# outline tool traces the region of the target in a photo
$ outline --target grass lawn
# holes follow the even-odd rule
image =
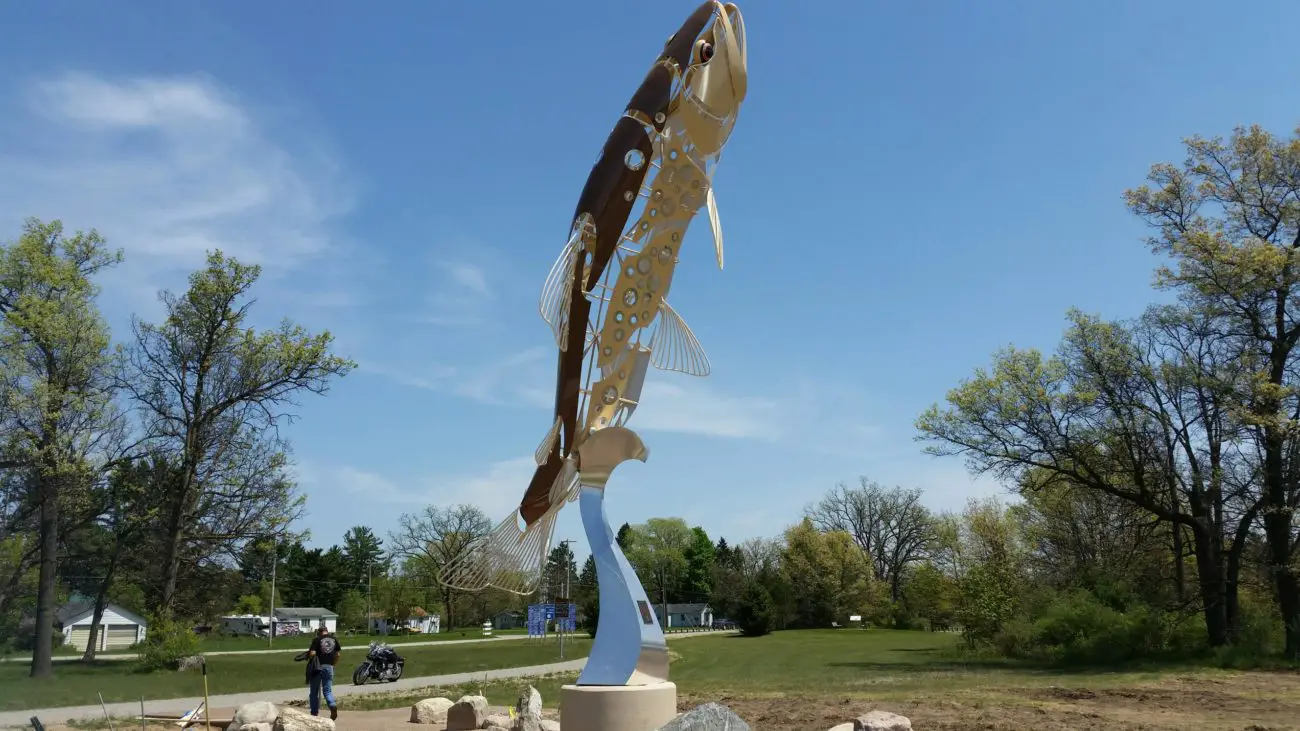
[[[830,728],[876,707],[911,717],[916,728],[955,731],[1034,729],[1038,731],[1210,731],[1277,731],[1300,728],[1300,674],[1292,672],[1240,672],[1185,665],[1110,670],[1031,667],[1009,661],[962,659],[957,635],[883,630],[786,631],[760,638],[726,636],[693,638],[671,644],[672,679],[679,687],[679,707],[684,710],[711,700],[727,704],[757,729],[784,731]],[[558,706],[560,685],[573,682],[576,674],[488,684],[485,694],[493,704],[511,704],[529,681],[540,691],[547,706]],[[408,705],[419,699],[441,694],[453,699],[480,689],[474,683],[460,687],[399,694],[379,694],[347,698],[346,709],[357,711]]]
[[[106,661],[89,665],[74,662],[55,664],[55,677],[48,680],[27,679],[27,663],[0,663],[0,711],[98,703],[97,691],[102,692],[106,702],[138,700],[142,694],[148,700],[202,695],[202,676],[198,673],[161,672],[146,674],[133,672],[129,662]],[[405,674],[409,677],[426,676],[544,664],[559,661],[557,642],[538,643],[521,641],[467,645],[408,647],[401,652],[406,659]],[[291,688],[304,687],[304,665],[280,654],[216,655],[208,659],[210,695]],[[352,670],[364,657],[362,651],[345,651],[339,666],[340,684],[349,684]],[[565,659],[583,658],[590,648],[590,639],[583,636],[566,638]]]

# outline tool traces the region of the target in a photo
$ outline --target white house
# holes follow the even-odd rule
[[[371,615],[371,631],[385,636],[403,627],[407,632],[415,632],[427,634],[435,634],[440,632],[440,615],[430,614],[425,610],[419,607],[413,607],[408,618],[403,621],[393,621],[377,613]]]
[[[96,651],[124,649],[144,640],[147,630],[147,622],[142,618],[120,607],[110,603],[106,607],[101,619],[101,626],[96,639]],[[94,616],[94,603],[73,603],[65,606],[56,613],[56,618],[62,629],[65,644],[83,652],[86,648]]]
[[[316,607],[282,607],[274,611],[274,615],[277,625],[285,626],[297,623],[303,633],[312,633],[320,626],[324,626],[332,633],[337,631],[338,615],[330,610]]]
[[[664,604],[654,604],[654,611],[662,628],[698,627],[711,627],[713,623],[713,614],[711,609],[707,604],[701,603],[674,604],[670,602],[667,606],[668,614],[667,622],[664,618]]]

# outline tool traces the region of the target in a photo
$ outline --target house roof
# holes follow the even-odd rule
[[[94,601],[74,601],[67,604],[56,611],[56,621],[61,625],[66,625],[74,623],[91,616],[94,610]],[[147,621],[139,616],[113,603],[108,603],[105,607],[105,611],[111,611],[138,625],[147,627]]]
[[[668,603],[668,614],[697,614],[702,612],[708,608],[708,603],[686,603],[678,604]],[[658,607],[662,607],[662,605],[655,605]]]
[[[274,614],[279,618],[290,619],[315,619],[336,618],[339,616],[334,612],[325,608],[313,607],[282,607],[275,610]]]

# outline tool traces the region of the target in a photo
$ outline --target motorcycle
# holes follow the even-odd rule
[[[353,676],[353,685],[362,685],[372,679],[381,682],[395,682],[402,676],[405,659],[396,653],[389,644],[378,642],[371,642],[366,658],[355,670]]]

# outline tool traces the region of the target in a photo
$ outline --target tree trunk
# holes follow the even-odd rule
[[[1193,541],[1197,558],[1196,562],[1204,611],[1208,643],[1212,648],[1226,645],[1229,639],[1226,595],[1222,556],[1211,532],[1203,525],[1198,525],[1193,528]]]
[[[40,562],[37,604],[35,616],[35,641],[29,677],[38,678],[51,677],[53,673],[52,657],[56,590],[59,512],[58,497],[58,487],[49,478],[41,478],[40,535]]]
[[[96,594],[93,617],[86,648],[82,657],[82,662],[92,662],[95,658],[99,633],[103,631],[102,624],[102,618],[107,606],[107,599],[120,557],[121,549],[121,541],[115,541],[115,545],[103,578],[100,583]]]
[[[171,618],[177,592],[184,533],[184,518],[188,487],[175,496],[167,526],[168,532],[164,545],[162,590],[159,605],[159,615]]]

